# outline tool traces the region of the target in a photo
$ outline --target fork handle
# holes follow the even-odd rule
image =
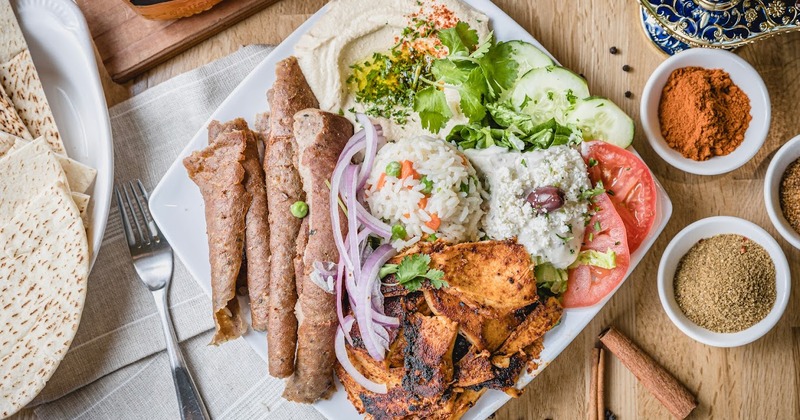
[[[188,369],[178,344],[177,337],[171,319],[167,302],[167,288],[152,291],[157,308],[161,318],[166,344],[166,348],[169,358],[181,416],[182,420],[209,420],[210,418],[202,398]]]

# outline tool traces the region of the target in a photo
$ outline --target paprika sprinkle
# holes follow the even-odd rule
[[[715,156],[722,156],[731,153],[743,142],[745,133],[751,120],[749,98],[731,79],[728,73],[720,69],[706,69],[699,67],[685,67],[673,71],[663,89],[658,110],[662,135],[670,147],[680,152],[684,157],[699,161],[703,161]]]

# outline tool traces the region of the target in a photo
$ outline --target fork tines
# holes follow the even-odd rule
[[[148,209],[149,196],[147,191],[140,180],[119,183],[115,188],[115,192],[117,203],[120,213],[126,238],[130,247],[137,247],[148,246],[152,244],[161,242],[160,234],[156,225]],[[133,221],[133,226],[131,223],[131,218]]]

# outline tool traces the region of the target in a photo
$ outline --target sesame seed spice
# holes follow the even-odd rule
[[[789,165],[783,174],[779,190],[780,204],[784,216],[794,230],[800,233],[800,159],[797,159]]]
[[[722,333],[730,333],[745,330],[765,318],[774,305],[776,298],[776,272],[774,263],[765,249],[758,244],[743,236],[734,234],[723,234],[699,241],[680,260],[674,278],[674,287],[675,299],[682,312],[695,324],[712,331]]]

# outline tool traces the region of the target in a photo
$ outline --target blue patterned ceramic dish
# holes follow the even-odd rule
[[[800,11],[797,0],[639,0],[642,7],[642,23],[646,33],[658,48],[667,53],[672,54],[691,47],[711,47],[731,49],[758,40],[794,30],[800,30]]]

